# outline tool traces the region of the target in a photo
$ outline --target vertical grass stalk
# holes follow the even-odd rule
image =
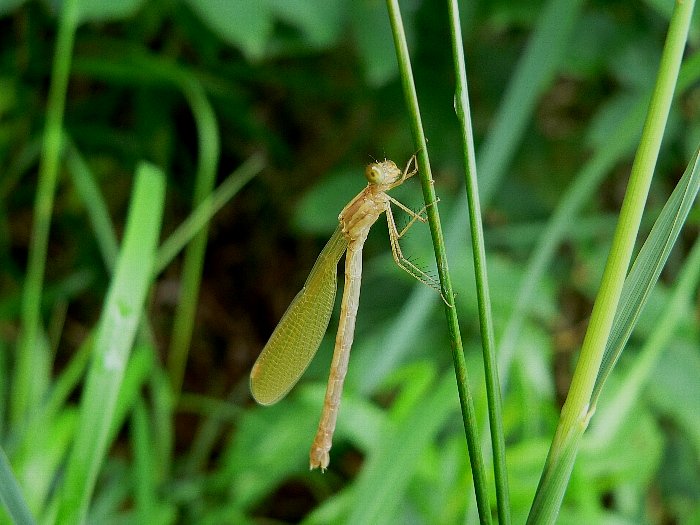
[[[193,331],[208,234],[207,224],[192,240],[185,251],[183,264],[180,290],[174,319],[167,364],[172,390],[177,398],[180,393]],[[187,77],[182,82],[182,87],[192,110],[196,123],[199,147],[198,160],[193,201],[193,206],[199,205],[212,191],[215,185],[219,156],[220,144],[215,114],[200,84],[192,77]]]
[[[491,518],[483,457],[482,457],[473,400],[468,383],[468,377],[451,282],[448,267],[444,241],[439,217],[438,206],[429,206],[427,210],[430,229],[434,247],[442,295],[446,303],[445,309],[450,337],[453,362],[455,369],[459,396],[474,482],[478,510],[482,523],[491,523]],[[397,0],[387,0],[387,4],[404,94],[409,113],[412,132],[418,152],[418,163],[425,204],[436,202],[426,140],[423,130],[407,44],[400,12]]]
[[[11,421],[19,423],[41,393],[36,391],[32,364],[38,357],[41,328],[41,300],[52,211],[62,146],[62,126],[75,32],[78,24],[79,0],[67,0],[62,6],[48,98],[47,110],[34,211],[34,218],[28,258],[28,268],[22,296],[22,326],[13,381],[11,401]]]
[[[686,0],[675,5],[659,69],[659,73],[644,127],[641,142],[636,154],[611,249],[572,382],[547,459],[527,523],[555,523],[575,459],[581,437],[592,414],[590,405],[591,395],[601,363],[631,258],[662,138],[679,70],[693,8],[694,1]]]
[[[490,130],[478,152],[481,202],[485,205],[493,198],[520,143],[535,110],[539,97],[548,87],[564,59],[564,53],[581,13],[582,0],[549,0],[545,5],[516,69],[506,89]],[[381,346],[398,349],[394,351],[383,351],[381,360],[374,360],[374,366],[377,373],[363,382],[360,387],[363,392],[372,392],[377,388],[377,383],[400,359],[401,349],[424,327],[436,300],[435,294],[422,285],[416,285],[406,301],[399,311],[386,339],[381,342]],[[464,226],[467,214],[466,204],[460,201],[451,211],[446,220],[445,233],[449,244],[463,238]]]
[[[456,76],[455,109],[460,125],[465,167],[465,177],[471,237],[483,354],[488,409],[492,448],[494,457],[494,473],[499,521],[500,525],[507,525],[511,522],[507,471],[505,455],[506,451],[503,424],[501,393],[495,352],[496,348],[486,263],[485,245],[482,222],[473,134],[471,122],[466,69],[458,5],[457,0],[448,0],[448,6],[455,72]]]

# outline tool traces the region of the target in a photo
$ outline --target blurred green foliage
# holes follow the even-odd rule
[[[475,518],[471,485],[445,331],[439,311],[432,307],[425,323],[415,328],[413,303],[404,304],[415,283],[393,267],[383,224],[369,236],[355,343],[329,473],[307,473],[306,456],[320,409],[335,323],[301,384],[279,406],[254,407],[247,393],[247,374],[258,352],[305,277],[345,202],[362,189],[362,167],[374,157],[404,162],[413,153],[384,2],[347,0],[82,1],[63,127],[94,173],[120,237],[136,164],[145,158],[161,167],[169,177],[164,232],[171,233],[188,213],[199,152],[195,111],[182,91],[181,78],[194,79],[203,89],[215,112],[222,151],[217,170],[220,180],[253,153],[263,152],[269,167],[212,221],[195,333],[181,397],[171,409],[167,387],[149,382],[102,470],[88,519],[101,523],[293,523],[462,523]],[[636,3],[591,2],[578,20],[561,70],[551,79],[505,178],[484,213],[497,340],[509,316],[527,262],[547,220],[587,159],[606,144],[632,108],[646,100],[655,75],[669,14],[666,2]],[[67,396],[50,424],[29,449],[15,446],[20,429],[8,426],[7,408],[28,247],[38,158],[61,1],[0,1],[0,438],[35,516],[51,522],[51,481],[60,477],[76,422],[75,399]],[[700,325],[696,292],[632,411],[613,415],[625,423],[606,441],[591,440],[579,457],[561,514],[560,523],[698,523],[700,519],[700,391]],[[525,521],[597,287],[631,162],[624,157],[576,217],[541,283],[520,334],[504,399],[514,522]],[[69,176],[62,176],[56,197],[42,310],[56,378],[64,372],[97,319],[110,280],[80,197]],[[402,4],[441,209],[450,210],[463,193],[460,142],[453,107],[453,76],[444,4],[414,0]],[[468,3],[462,12],[473,119],[478,142],[483,141],[545,2],[533,0]],[[673,106],[649,202],[649,225],[665,202],[700,139],[700,91],[695,80]],[[698,204],[612,380],[623,384],[638,352],[663,312],[685,257],[698,236]],[[481,369],[473,277],[464,243],[447,247],[457,289],[470,374],[478,383]],[[160,357],[153,366],[162,373],[179,274],[176,262],[156,281],[148,314]],[[429,269],[431,257],[426,230],[416,226],[406,240],[404,251]],[[396,197],[419,207],[417,186],[406,184]],[[143,504],[143,471],[153,475],[150,507]],[[696,22],[688,56],[698,47]],[[412,326],[410,341],[394,344]],[[154,448],[153,469],[142,467]],[[146,382],[142,368],[134,390]]]

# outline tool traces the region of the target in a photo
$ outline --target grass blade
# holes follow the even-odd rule
[[[445,313],[447,320],[460,403],[474,482],[477,505],[482,523],[491,523],[491,517],[484,464],[478,433],[477,420],[472,395],[469,388],[467,370],[458,321],[440,221],[438,206],[428,206],[427,213],[436,259],[442,294],[445,302]],[[387,7],[391,24],[405,99],[408,108],[414,141],[418,151],[419,173],[426,205],[436,202],[426,140],[421,121],[420,113],[403,25],[397,0],[387,0]]]
[[[353,506],[347,523],[396,523],[396,514],[391,506],[399,504],[411,478],[406,472],[414,472],[416,460],[429,443],[434,440],[440,428],[454,409],[454,405],[448,401],[453,394],[453,381],[447,373],[436,380],[431,378],[428,391],[423,393],[409,412],[387,425],[386,431],[388,435],[382,437],[379,447],[372,452],[357,481],[354,494],[356,501],[363,503]],[[393,483],[386,483],[387,478]]]
[[[107,204],[86,161],[71,140],[67,138],[66,140],[68,147],[66,162],[71,177],[85,207],[96,237],[105,265],[109,272],[113,273],[118,253],[117,237],[109,215]]]
[[[181,285],[174,318],[168,353],[167,366],[173,391],[177,397],[180,392],[195,320],[195,313],[198,303],[200,286],[208,234],[208,223],[203,225],[199,232],[192,240],[185,251],[182,268]],[[195,120],[198,136],[198,162],[195,178],[193,201],[194,206],[200,204],[213,190],[216,180],[216,176],[220,153],[220,143],[215,113],[201,85],[193,75],[183,78],[181,85],[189,104]]]
[[[673,290],[660,318],[654,325],[654,330],[637,355],[631,368],[622,381],[618,389],[606,396],[607,401],[601,405],[593,421],[593,427],[586,440],[598,448],[604,447],[623,426],[625,422],[632,414],[645,386],[653,376],[658,361],[663,351],[668,348],[668,344],[678,327],[685,313],[692,308],[693,294],[697,288],[700,277],[700,239],[698,237],[679,274]]]
[[[131,435],[134,458],[133,480],[134,488],[134,499],[135,513],[140,523],[153,523],[153,516],[158,503],[154,469],[152,458],[153,444],[149,434],[148,413],[145,403],[140,398],[134,405],[131,418]]]
[[[94,351],[81,401],[81,412],[75,442],[68,460],[58,521],[62,523],[81,523],[85,518],[98,474],[107,450],[109,434],[114,419],[118,396],[151,279],[164,204],[165,183],[163,174],[155,167],[144,163],[138,169],[122,247],[112,282],[107,295],[95,339]]]
[[[41,393],[38,388],[36,360],[42,359],[41,331],[41,300],[51,219],[61,151],[61,133],[75,32],[78,24],[79,0],[68,0],[62,6],[55,54],[53,64],[37,189],[34,211],[34,219],[27,273],[22,296],[22,328],[15,368],[11,401],[11,420],[19,424],[30,408],[37,405]]]
[[[665,205],[640,251],[625,281],[621,297],[596,383],[591,398],[591,405],[595,407],[602,388],[623,350],[637,322],[643,308],[664,266],[694,202],[700,187],[700,147],[695,154],[684,174]]]
[[[0,500],[2,503],[13,523],[29,525],[35,523],[23,495],[16,478],[15,477],[8,459],[4,451],[0,447]]]
[[[200,203],[180,225],[162,244],[158,251],[154,271],[155,275],[160,273],[198,232],[206,225],[213,215],[217,212],[248,182],[263,169],[264,161],[260,155],[252,155],[222,182],[219,187]]]
[[[676,3],[659,68],[659,72],[639,147],[636,155],[610,252],[571,385],[546,462],[527,523],[552,523],[556,520],[575,459],[581,437],[592,415],[590,401],[619,302],[652,177],[672,99],[690,23],[694,2]]]
[[[500,384],[495,352],[496,348],[491,304],[487,272],[485,245],[474,145],[462,35],[457,0],[449,0],[448,4],[454,64],[456,76],[455,109],[460,125],[465,168],[465,180],[475,276],[482,346],[489,421],[493,454],[498,516],[500,525],[507,525],[511,522],[504,432]]]

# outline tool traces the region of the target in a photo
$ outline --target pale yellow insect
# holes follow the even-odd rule
[[[268,405],[275,403],[285,396],[303,374],[317,350],[327,328],[334,303],[337,285],[336,270],[341,256],[347,251],[345,266],[345,285],[335,346],[323,408],[317,432],[310,451],[310,467],[325,470],[329,463],[329,455],[352,344],[359,299],[362,265],[362,249],[370,229],[382,213],[386,213],[393,257],[397,265],[421,281],[434,286],[433,280],[404,257],[399,246],[399,240],[410,226],[417,220],[425,223],[425,207],[417,214],[386,193],[417,173],[414,154],[402,172],[391,160],[369,164],[364,171],[369,184],[343,208],[339,216],[339,225],[317,259],[302,289],[296,296],[286,311],[254,365],[250,377],[250,389],[257,403]],[[413,217],[402,231],[398,233],[391,208],[391,202]]]

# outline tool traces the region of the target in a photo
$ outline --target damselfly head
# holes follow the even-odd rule
[[[374,162],[368,165],[365,170],[365,175],[369,183],[372,184],[386,185],[394,183],[401,179],[402,172],[393,161],[387,160],[380,162]]]

